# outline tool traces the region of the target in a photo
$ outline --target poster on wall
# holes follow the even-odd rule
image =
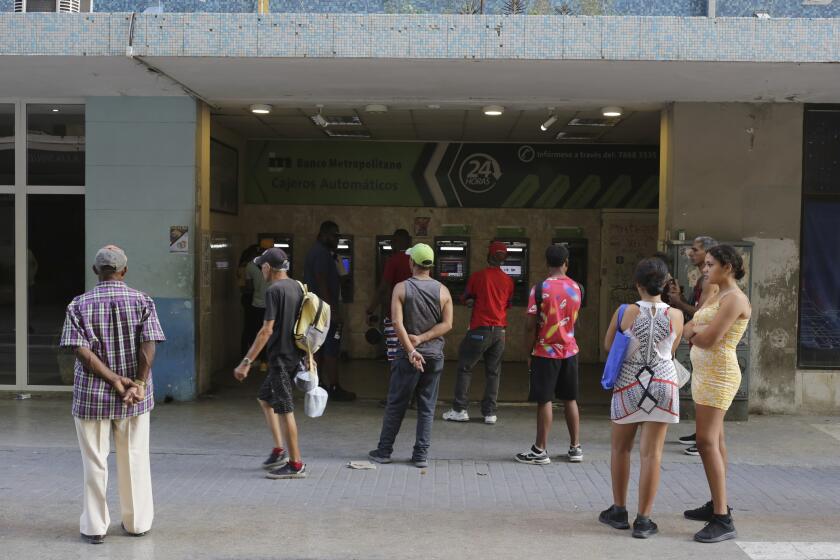
[[[239,152],[234,148],[211,138],[210,171],[210,205],[211,211],[233,214],[238,214],[239,188],[238,182],[239,172]]]
[[[178,253],[185,254],[189,253],[189,230],[188,226],[170,226],[170,240],[169,253]]]
[[[658,206],[659,151],[658,146],[521,144],[498,143],[494,144],[382,142],[318,142],[250,141],[248,147],[247,179],[245,200],[252,204],[416,206],[482,208],[553,208],[576,209],[617,208],[654,209]]]

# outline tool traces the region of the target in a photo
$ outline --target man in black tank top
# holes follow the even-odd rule
[[[443,335],[452,329],[453,315],[453,305],[449,290],[439,282],[431,278],[430,272],[434,262],[434,252],[428,245],[420,243],[409,249],[413,276],[394,287],[391,305],[391,319],[400,342],[396,359],[391,362],[391,373],[387,402],[378,447],[369,453],[369,459],[381,463],[391,463],[394,443],[409,404],[410,397],[416,393],[417,415],[416,438],[411,461],[418,468],[427,467],[432,425],[444,361],[444,342]]]

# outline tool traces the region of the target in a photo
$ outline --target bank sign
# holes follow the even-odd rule
[[[249,158],[245,202],[252,204],[410,206],[514,208],[656,208],[658,203],[659,152],[657,146],[591,145],[363,142],[310,142],[250,141],[248,148]]]

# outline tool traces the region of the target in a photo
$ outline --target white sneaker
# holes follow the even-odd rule
[[[497,420],[497,416],[495,415],[488,415],[484,417],[484,423],[489,425],[493,425],[496,424]]]
[[[466,410],[460,411],[456,411],[453,409],[448,410],[450,411],[444,412],[442,416],[444,420],[458,422],[469,422],[469,415]]]

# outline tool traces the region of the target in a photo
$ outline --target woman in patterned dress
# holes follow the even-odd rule
[[[633,525],[633,537],[646,538],[658,532],[657,526],[650,517],[659,482],[661,458],[668,425],[679,421],[679,385],[672,357],[680,340],[684,321],[682,312],[661,301],[667,285],[668,270],[662,259],[648,258],[638,264],[633,278],[641,300],[634,305],[626,306],[619,329],[631,339],[614,388],[611,407],[612,433],[611,456],[611,472],[614,503],[611,507],[600,514],[599,521],[618,529],[629,529],[626,500],[629,481],[631,454],[637,429],[641,424],[639,496],[638,513]],[[613,316],[604,339],[605,348],[610,349],[618,326],[618,309]]]
[[[708,543],[719,542],[737,537],[728,506],[726,491],[726,472],[727,454],[724,435],[724,417],[741,384],[741,373],[736,354],[736,347],[747,327],[751,314],[750,302],[736,282],[745,276],[742,258],[732,246],[719,245],[709,249],[705,258],[704,273],[709,282],[719,286],[719,292],[707,301],[686,326],[683,334],[692,345],[691,355],[692,367],[692,394],[696,410],[697,444],[709,484],[712,500],[703,506],[685,512],[685,518],[706,521],[707,525],[694,536],[696,541]]]

